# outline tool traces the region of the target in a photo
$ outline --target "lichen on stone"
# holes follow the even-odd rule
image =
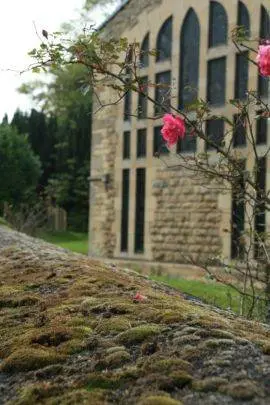
[[[74,405],[78,404],[97,405],[121,404],[178,405],[182,402],[191,405],[217,403],[236,405],[246,400],[253,404],[268,405],[268,389],[266,375],[269,365],[270,330],[266,325],[246,320],[216,308],[189,300],[174,289],[139,276],[134,272],[123,271],[117,266],[111,266],[83,256],[72,253],[18,233],[4,230],[0,229],[0,301],[2,305],[0,315],[1,399],[3,403],[21,405]],[[134,296],[138,290],[147,297],[147,302],[134,302]]]

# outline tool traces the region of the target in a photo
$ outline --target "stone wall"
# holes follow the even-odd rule
[[[159,169],[157,172],[157,179],[152,183],[153,193],[156,198],[156,207],[151,228],[151,236],[153,259],[158,261],[179,262],[183,263],[188,262],[190,257],[196,261],[202,261],[219,253],[221,248],[220,228],[221,218],[221,213],[218,207],[218,192],[213,188],[206,187],[208,182],[205,178],[194,178],[194,173],[185,171],[184,169],[172,170]]]
[[[150,232],[151,256],[153,260],[173,262],[186,262],[187,260],[182,254],[191,255],[195,260],[205,258],[218,253],[221,247],[219,227],[220,227],[220,214],[217,209],[218,203],[218,197],[216,193],[203,187],[200,181],[192,181],[190,174],[161,168],[157,170],[156,176],[151,176],[155,209],[150,221]],[[93,113],[91,177],[95,178],[110,175],[110,182],[107,190],[102,181],[91,181],[90,186],[90,220],[89,253],[95,255],[109,257],[114,255],[116,244],[116,238],[115,221],[116,217],[115,206],[115,200],[118,194],[117,188],[122,186],[115,181],[117,153],[117,147],[121,134],[117,134],[117,119],[123,119],[119,115],[120,107],[113,106],[102,109],[95,114],[95,110],[99,109],[99,104],[96,99],[94,103]],[[125,36],[126,31],[137,25],[139,21],[139,17],[143,11],[149,12],[161,4],[162,0],[131,0],[104,26],[104,36],[109,37]],[[106,104],[114,99],[113,91],[106,88],[99,88],[98,93],[99,99]]]
[[[112,256],[115,245],[115,236],[112,230],[113,222],[115,217],[114,212],[114,203],[116,187],[114,178],[117,137],[115,128],[116,114],[116,109],[112,107],[107,107],[102,109],[94,115],[92,133],[90,186],[89,245],[89,252],[95,255],[108,257]],[[104,101],[111,95],[107,88],[99,92],[99,96],[100,100]],[[99,107],[98,100],[94,100],[93,109],[93,114]],[[109,181],[106,185],[105,178],[107,174]]]
[[[111,257],[115,248],[116,239],[116,235],[113,229],[115,218],[115,201],[117,184],[115,184],[115,172],[116,152],[118,140],[117,129],[117,117],[118,111],[117,106],[106,107],[101,109],[96,113],[100,106],[100,104],[96,98],[93,101],[93,116],[92,135],[91,158],[91,178],[97,178],[105,175],[109,175],[110,181],[107,189],[102,181],[90,181],[89,247],[89,253],[93,255]],[[108,21],[104,28],[104,36],[108,38],[112,36],[118,38],[122,33],[138,23],[137,18],[145,8],[149,11],[162,2],[162,0],[130,0],[115,16]],[[115,101],[117,96],[113,91],[105,87],[96,90],[100,101],[105,104]]]

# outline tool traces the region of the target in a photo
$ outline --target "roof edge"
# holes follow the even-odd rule
[[[132,0],[124,0],[116,9],[97,29],[99,30],[103,29],[121,10],[125,8],[125,6]]]

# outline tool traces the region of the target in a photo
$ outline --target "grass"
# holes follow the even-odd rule
[[[78,253],[87,254],[88,252],[88,237],[87,233],[74,232],[70,231],[65,231],[63,232],[43,232],[38,236],[42,239],[46,241],[51,243]]]
[[[0,225],[9,226],[8,222],[2,217],[0,215]]]
[[[231,287],[209,280],[205,281],[193,280],[189,280],[181,278],[168,276],[151,276],[152,279],[161,282],[178,289],[182,292],[200,298],[205,302],[219,307],[225,309],[230,309],[236,313],[239,313],[240,310],[241,296],[236,290]],[[257,301],[254,311],[254,315],[259,318],[263,317],[263,315],[265,310],[263,302]],[[244,312],[247,313],[250,306],[250,300],[246,298],[246,303]]]

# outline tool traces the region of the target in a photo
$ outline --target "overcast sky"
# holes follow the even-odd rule
[[[44,29],[50,32],[59,30],[61,23],[66,22],[79,16],[79,11],[82,7],[84,0],[9,0],[5,1],[1,0],[0,25],[0,123],[5,113],[7,112],[10,120],[17,107],[24,111],[28,109],[32,106],[28,97],[19,94],[16,90],[22,83],[27,81],[32,77],[38,79],[38,75],[30,74],[29,73],[21,75],[17,73],[5,70],[12,69],[19,71],[25,69],[32,60],[27,56],[28,51],[38,45],[39,41],[36,34],[33,22],[34,22],[39,32]]]

